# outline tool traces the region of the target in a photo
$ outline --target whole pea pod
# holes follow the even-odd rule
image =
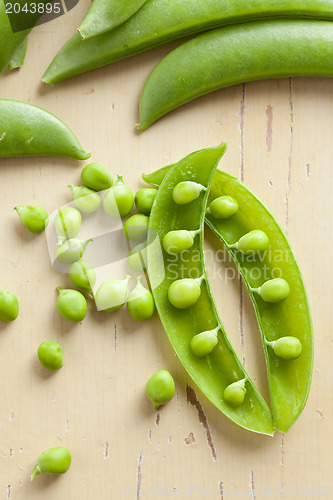
[[[225,150],[225,143],[219,146],[195,152],[179,162],[168,172],[157,193],[150,215],[148,237],[148,271],[156,307],[165,330],[182,364],[197,385],[216,407],[237,424],[251,431],[271,435],[274,431],[272,416],[269,409],[242,366],[229,341],[218,314],[210,288],[205,267],[203,244],[203,227],[206,204],[214,171]],[[186,259],[176,259],[177,255],[168,245],[163,248],[164,270],[154,255],[156,249],[155,240],[162,242],[170,233],[179,235],[174,239],[175,247],[185,241],[186,249]],[[186,192],[183,184],[181,189],[189,203],[179,204],[179,184],[189,182]],[[187,238],[183,240],[182,235],[188,231],[193,231],[192,247],[187,246]]]
[[[27,103],[8,99],[0,99],[0,157],[25,156],[54,155],[84,160],[90,157],[90,154],[85,151],[74,134],[60,119],[41,108]]]
[[[136,128],[144,130],[163,115],[175,108],[210,92],[244,82],[263,79],[298,76],[333,76],[333,23],[326,21],[302,20],[276,20],[249,23],[221,28],[202,34],[178,47],[166,56],[154,69],[145,83],[140,100],[140,122]]]
[[[83,39],[88,39],[109,31],[112,30],[126,21],[136,13],[147,0],[133,0],[125,2],[122,0],[94,0],[86,16],[78,29],[80,34]]]
[[[27,36],[18,48],[17,48],[8,64],[8,69],[12,70],[13,69],[17,69],[23,66],[27,50],[28,43],[28,39]]]
[[[114,30],[87,40],[83,41],[78,33],[71,37],[57,54],[43,76],[43,82],[53,84],[76,75],[136,54],[179,38],[231,24],[242,23],[256,19],[278,18],[292,18],[296,17],[333,20],[333,0],[270,0],[201,0],[173,0],[171,6],[169,0],[147,0],[140,10],[126,22]]]
[[[296,260],[286,236],[268,209],[236,178],[217,169],[213,178],[208,200],[209,207],[216,205],[216,201],[227,198],[235,201],[239,209],[226,218],[220,218],[216,210],[207,210],[205,218],[205,222],[225,246],[238,268],[252,300],[261,333],[266,360],[272,409],[275,428],[286,433],[304,409],[310,388],[313,366],[313,336],[311,316],[304,283]],[[269,244],[268,249],[259,255],[254,254],[247,256],[239,250],[239,242],[250,234],[259,230],[268,237]],[[170,165],[151,174],[142,176],[144,180],[150,184],[159,186],[170,169]]]
[[[17,13],[14,13],[14,2],[0,2],[0,75],[10,63],[15,53],[24,42],[26,38],[41,17],[42,13],[37,11],[40,10],[48,4],[53,3],[48,0],[38,0],[38,6],[41,5],[40,9],[36,9],[36,4],[35,0],[27,0],[26,2],[22,3],[17,2],[16,5],[22,8],[21,12]],[[10,15],[6,12],[6,8],[11,13]]]

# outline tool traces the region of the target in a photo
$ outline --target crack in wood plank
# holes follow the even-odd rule
[[[255,486],[254,473],[252,469],[250,474],[251,482],[251,494],[254,500],[256,500]]]
[[[139,456],[138,460],[137,477],[136,497],[136,500],[140,500],[141,496],[141,490],[143,478],[142,471],[142,467],[143,453],[141,450]]]
[[[186,390],[187,398],[187,402],[196,408],[198,413],[200,423],[202,424],[206,432],[208,446],[209,446],[212,456],[215,462],[217,460],[217,456],[215,448],[210,430],[208,423],[208,421],[201,404],[197,397],[197,396],[193,388],[187,385]]]
[[[220,481],[219,484],[219,488],[220,500],[224,500],[224,486],[222,481]]]

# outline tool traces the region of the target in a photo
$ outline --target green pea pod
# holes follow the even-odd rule
[[[148,238],[148,271],[155,303],[163,325],[170,340],[182,364],[198,386],[216,407],[237,424],[251,431],[272,435],[274,431],[271,413],[265,402],[244,370],[228,339],[218,315],[207,277],[204,260],[203,241],[203,229],[205,209],[210,185],[216,167],[226,148],[224,143],[217,147],[202,150],[194,153],[183,159],[172,168],[163,181],[155,199],[150,216]],[[186,260],[175,261],[175,257],[164,252],[164,272],[161,277],[161,268],[158,259],[154,259],[154,249],[153,240],[157,234],[160,242],[169,231],[182,229],[195,230],[200,228],[200,232],[195,238],[192,248],[187,251]],[[175,280],[176,273],[181,278],[204,276],[200,296],[196,303],[189,308],[181,309],[172,306],[168,298],[169,287]],[[172,190],[180,181],[193,181],[207,187],[197,199],[186,205],[178,205],[173,201]],[[203,357],[196,356],[192,351],[190,346],[193,336],[204,331],[216,329],[217,324],[218,343],[211,353]],[[226,402],[223,397],[226,387],[246,377],[246,394],[243,402],[236,407]],[[201,257],[197,259],[198,251]]]
[[[27,50],[28,42],[28,38],[26,37],[23,41],[22,43],[16,50],[8,65],[8,69],[12,70],[13,69],[17,69],[23,66]]]
[[[43,76],[43,82],[53,84],[73,76],[133,55],[182,37],[230,24],[241,23],[255,19],[301,17],[333,20],[333,4],[331,0],[267,0],[245,0],[241,1],[225,0],[172,0],[172,7],[169,0],[148,0],[139,11],[125,23],[114,30],[91,39],[83,41],[78,33],[71,37],[57,54]]]
[[[143,131],[159,118],[173,109],[210,92],[244,82],[263,79],[298,76],[333,76],[333,23],[326,21],[300,20],[276,20],[256,22],[225,27],[202,34],[178,47],[166,56],[154,69],[145,83],[140,100],[140,122],[136,127]]]
[[[138,11],[147,0],[133,0],[129,1],[117,0],[94,0],[85,18],[78,29],[80,34],[83,39],[88,39],[109,31],[124,23]]]
[[[8,99],[0,99],[0,157],[27,156],[54,155],[84,160],[90,157],[90,154],[85,151],[73,133],[60,119],[41,108],[27,103]]]
[[[294,255],[285,234],[267,208],[237,179],[222,171],[216,169],[210,191],[208,203],[223,195],[231,196],[238,202],[239,208],[238,212],[228,219],[217,219],[206,213],[205,222],[220,240],[225,244],[239,271],[249,292],[254,307],[262,337],[267,366],[271,402],[275,427],[282,432],[287,432],[304,408],[310,388],[313,366],[313,336],[311,316],[304,283]],[[258,225],[268,235],[271,245],[265,253],[255,258],[247,258],[229,246]],[[277,275],[282,275],[289,285],[290,293],[286,299],[278,303],[265,302],[253,289],[261,286],[264,281]],[[272,342],[287,335],[299,340],[302,346],[302,353],[297,359],[290,361],[276,355],[274,351],[267,342]],[[171,167],[167,166],[149,175],[143,175],[143,179],[150,184],[159,186]]]
[[[10,63],[14,55],[38,21],[42,15],[36,8],[36,0],[28,0],[22,3],[16,2],[22,9],[18,14],[14,13],[14,2],[10,2],[0,1],[0,7],[0,75]],[[50,0],[38,0],[38,5],[46,7],[46,4],[50,4]],[[6,9],[13,13],[8,15]],[[22,8],[26,5],[25,9]]]

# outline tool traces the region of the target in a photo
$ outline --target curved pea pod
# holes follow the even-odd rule
[[[90,154],[85,151],[73,133],[60,119],[43,109],[33,105],[26,103],[9,99],[0,99],[0,157],[31,156],[50,155],[63,156],[83,160],[89,158]]]
[[[333,76],[333,23],[326,21],[313,21],[300,20],[281,20],[254,22],[221,28],[202,34],[178,47],[167,55],[154,69],[145,83],[140,100],[140,122],[136,127],[143,131],[159,118],[173,109],[210,92],[244,82],[263,79],[298,76]]]
[[[148,237],[148,272],[156,307],[165,330],[181,362],[191,377],[201,390],[216,407],[237,424],[251,431],[271,435],[274,431],[272,416],[268,407],[248,376],[234,351],[226,334],[218,314],[210,288],[205,267],[203,244],[203,231],[204,217],[210,185],[215,169],[226,148],[223,143],[219,146],[195,152],[177,163],[166,176],[159,189],[150,215]],[[164,278],[161,277],[161,266],[154,257],[154,248],[151,244],[157,233],[159,241],[163,241],[164,236],[170,231],[183,229],[197,230],[199,226],[200,232],[194,239],[192,247],[188,250],[186,260],[175,261],[174,256],[164,252]],[[171,305],[168,298],[169,287],[175,280],[175,273],[179,278],[204,276],[200,296],[195,304],[183,309],[179,309]],[[194,181],[206,187],[206,192],[188,205],[177,205],[172,198],[172,190],[180,181]],[[191,342],[195,334],[215,330],[218,341],[209,354],[201,357],[202,349],[197,356],[192,350]],[[243,402],[236,407],[230,404],[222,397],[227,386],[246,377],[246,393]],[[197,258],[199,252],[201,259]]]
[[[230,196],[237,200],[240,210],[229,219],[219,220],[206,213],[205,222],[222,243],[226,246],[242,277],[252,300],[262,337],[267,366],[269,388],[275,428],[286,433],[301,413],[307,400],[311,382],[313,366],[313,335],[311,315],[305,287],[299,267],[290,245],[283,231],[267,208],[237,178],[216,169],[209,195],[208,204],[221,196]],[[271,243],[266,252],[257,257],[245,258],[236,248],[231,248],[233,243],[254,229],[258,229],[258,221],[260,221],[260,229],[264,231]],[[151,174],[142,176],[145,181],[156,186],[160,185],[171,167],[167,166]],[[296,352],[296,359],[290,357]],[[276,278],[276,273],[284,278]],[[290,349],[290,345],[294,346],[289,355]]]
[[[273,0],[269,1],[265,0],[237,1],[233,0],[189,0],[173,0],[171,9],[169,0],[148,0],[134,16],[117,28],[104,34],[83,41],[78,33],[71,37],[61,49],[50,64],[43,77],[44,82],[53,84],[73,76],[136,54],[179,38],[231,24],[243,23],[254,19],[302,17],[306,18],[333,19],[333,5],[331,0]]]
[[[38,458],[38,462],[31,475],[31,482],[38,474],[47,474],[54,475],[63,474],[68,471],[71,464],[71,455],[68,449],[64,447],[54,447],[56,448],[51,448],[43,452]]]
[[[21,44],[16,50],[13,55],[8,65],[8,69],[10,70],[15,69],[22,67],[24,63],[27,50],[28,42],[28,38],[25,38]]]
[[[78,29],[80,34],[83,39],[88,39],[109,31],[112,30],[126,21],[138,11],[147,0],[133,0],[125,2],[122,0],[94,0],[86,16]]]

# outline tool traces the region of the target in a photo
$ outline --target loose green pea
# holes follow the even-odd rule
[[[73,238],[77,235],[80,230],[81,226],[81,214],[76,208],[72,207],[66,207],[59,210],[55,218],[55,229],[58,236],[64,238],[69,239]]]
[[[113,183],[113,176],[111,172],[104,167],[101,163],[97,162],[92,162],[84,167],[81,173],[81,178],[82,182],[85,186],[94,190],[95,191],[100,191],[105,190],[111,187]]]
[[[147,236],[149,220],[149,217],[143,214],[135,214],[128,219],[124,224],[124,231],[125,235],[128,240],[138,242],[142,242],[146,240]]]
[[[166,252],[170,254],[179,254],[183,251],[187,250],[193,246],[194,240],[195,235],[198,234],[198,231],[178,230],[173,230],[166,233],[163,239],[163,247]]]
[[[201,357],[205,356],[211,352],[215,348],[218,343],[217,332],[219,330],[219,326],[217,329],[213,330],[204,331],[194,336],[191,341],[190,344],[192,351],[196,356]]]
[[[96,282],[96,272],[92,265],[86,261],[81,259],[73,263],[71,266],[69,275],[74,285],[83,290],[88,292],[93,296],[93,289]]]
[[[224,400],[231,406],[238,406],[242,404],[245,398],[246,392],[245,384],[246,380],[247,379],[243,379],[228,385],[224,391]]]
[[[63,367],[64,361],[63,351],[61,345],[56,342],[44,342],[39,345],[37,355],[38,353],[38,358],[40,362],[43,367],[50,371],[54,371],[58,370]]]
[[[175,307],[179,309],[185,309],[195,304],[198,300],[201,294],[201,289],[199,280],[188,278],[183,278],[185,279],[180,279],[173,282],[168,289],[168,297],[171,304]]]
[[[258,292],[261,297],[265,302],[276,303],[284,300],[288,297],[290,292],[290,288],[288,282],[281,278],[275,278],[265,282],[260,288],[253,290]]]
[[[180,204],[187,204],[193,201],[199,197],[200,193],[204,190],[206,190],[205,186],[195,182],[191,181],[184,181],[179,183],[174,187],[172,196],[175,203]]]
[[[68,187],[71,189],[74,199],[76,205],[80,211],[86,214],[91,214],[96,212],[100,208],[101,204],[101,198],[97,192],[85,186],[75,186],[69,183]]]
[[[215,219],[225,219],[229,218],[238,212],[239,208],[236,200],[230,196],[224,195],[226,196],[221,196],[212,201],[207,210],[207,213],[212,215]]]
[[[160,407],[158,406],[165,404],[170,401],[173,397],[175,392],[175,384],[173,379],[170,373],[166,370],[161,370],[151,376],[146,385],[146,393],[148,397],[154,405],[155,412]]]
[[[133,318],[138,321],[145,321],[151,318],[154,312],[155,308],[153,297],[150,291],[143,286],[141,282],[142,276],[137,277],[137,284],[134,290],[129,294],[127,302],[127,307],[128,311]]]
[[[103,310],[109,312],[115,311],[121,308],[125,303],[127,299],[128,295],[128,283],[131,277],[127,275],[123,280],[117,279],[109,279],[103,282],[98,289],[95,295],[95,302],[98,310]]]
[[[87,310],[87,303],[85,297],[78,291],[70,289],[63,289],[58,286],[57,288],[59,292],[56,305],[57,305],[57,309],[61,316],[67,320],[73,322],[81,322],[85,318]]]
[[[241,237],[237,243],[229,247],[231,248],[235,248],[239,250],[244,254],[249,255],[255,252],[259,253],[265,251],[269,244],[269,240],[267,236],[263,231],[259,230],[253,230]]]
[[[46,474],[55,475],[62,474],[68,471],[71,464],[71,455],[68,449],[64,447],[54,447],[56,448],[51,448],[43,452],[38,458],[38,462],[31,475],[31,482],[38,474]]]
[[[134,200],[136,208],[141,212],[145,214],[149,214],[151,210],[154,201],[157,193],[157,190],[153,188],[143,188],[141,189],[140,189],[136,192]]]
[[[87,246],[89,242],[93,241],[92,237],[86,240],[80,240],[72,238],[68,240],[63,241],[58,247],[56,251],[56,257],[59,263],[64,264],[71,264],[81,259]]]
[[[15,294],[11,292],[3,290],[0,290],[0,321],[5,322],[9,322],[13,321],[18,317],[19,311],[19,307],[18,300]]]
[[[280,357],[287,360],[291,360],[296,359],[301,355],[302,351],[302,345],[300,341],[295,337],[290,336],[286,336],[278,339],[278,340],[271,342],[265,342],[272,347],[276,356]]]
[[[119,216],[122,218],[127,216],[131,211],[133,207],[134,203],[134,198],[133,194],[131,190],[128,186],[124,184],[122,176],[118,175],[116,183],[106,191],[103,202],[103,207],[106,214],[113,218],[117,218]]]
[[[15,206],[14,209],[18,214],[21,221],[26,228],[31,232],[35,234],[41,233],[47,226],[49,221],[49,218],[47,213],[42,207],[30,205],[24,206]]]
[[[146,243],[139,243],[141,244],[137,245],[129,252],[128,263],[131,269],[137,272],[142,272],[147,269],[147,248]]]

